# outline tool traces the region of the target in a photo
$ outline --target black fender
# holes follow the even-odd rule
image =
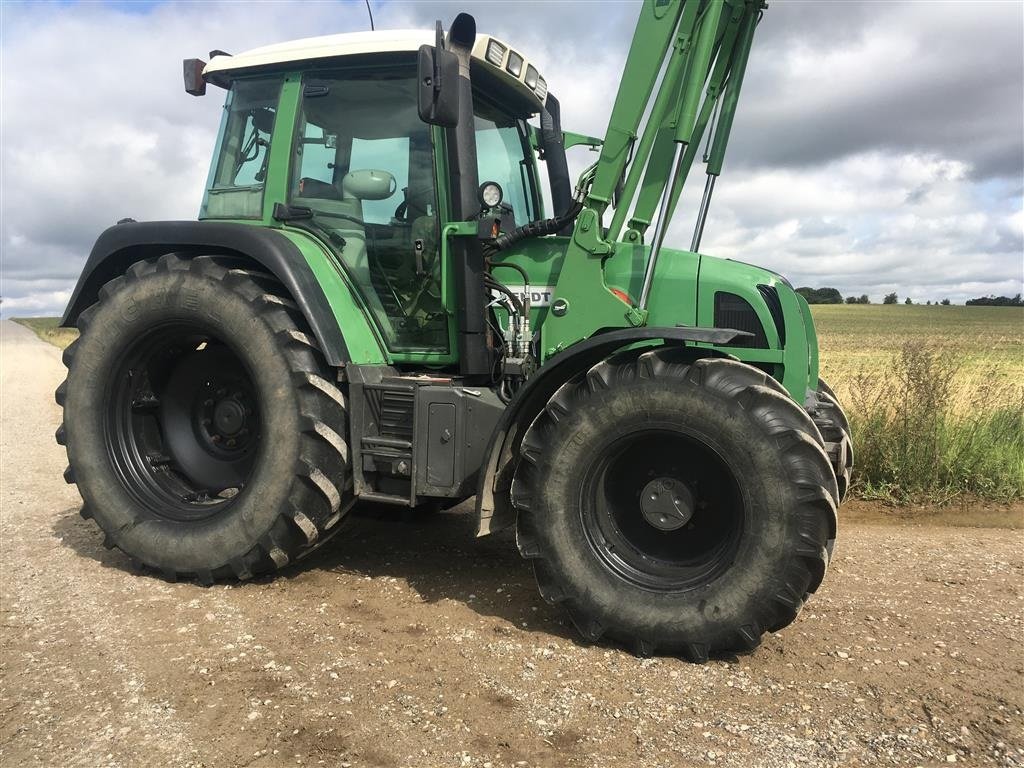
[[[254,261],[282,282],[306,318],[329,364],[336,367],[349,361],[349,356],[343,335],[321,286],[297,246],[280,233],[270,228],[239,223],[200,221],[161,221],[157,222],[128,222],[110,227],[99,236],[90,253],[61,321],[62,327],[74,327],[80,313],[98,300],[99,289],[108,281],[124,273],[132,263],[170,253],[192,256],[221,254]]]
[[[515,521],[515,514],[509,496],[518,448],[523,433],[555,392],[566,380],[588,369],[623,347],[642,342],[660,341],[666,345],[685,345],[697,342],[725,345],[739,337],[752,336],[747,332],[730,329],[679,327],[640,327],[603,331],[577,343],[553,357],[538,370],[517,393],[503,413],[492,433],[484,454],[478,483],[476,504],[477,536],[487,535],[512,525]],[[715,349],[694,349],[701,356],[723,356]]]

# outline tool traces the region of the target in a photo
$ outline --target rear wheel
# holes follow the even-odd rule
[[[193,576],[205,583],[221,577],[243,578],[278,568],[310,551],[334,534],[352,502],[345,403],[298,309],[272,277],[211,256],[187,259],[170,255],[139,263],[101,289],[99,301],[80,316],[81,337],[64,352],[69,376],[56,393],[65,415],[56,439],[67,447],[69,463],[66,479],[77,484],[84,500],[82,516],[94,519],[106,535],[105,543],[170,577]]]
[[[722,359],[689,360],[682,349],[617,354],[563,385],[524,435],[512,491],[518,514],[517,539],[522,556],[532,559],[541,593],[550,602],[563,603],[580,632],[591,641],[606,635],[630,645],[635,652],[678,651],[698,662],[715,652],[753,649],[763,633],[789,624],[823,578],[828,560],[826,545],[835,532],[837,487],[819,434],[809,416],[768,375],[747,365]]]

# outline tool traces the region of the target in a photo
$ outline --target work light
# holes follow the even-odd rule
[[[502,202],[503,194],[502,188],[495,182],[489,181],[482,184],[479,189],[479,197],[482,204],[487,208],[495,208]]]
[[[524,80],[525,84],[532,89],[535,89],[538,81],[539,74],[536,68],[532,65],[528,65],[527,68]]]
[[[507,71],[518,78],[521,74],[524,61],[523,57],[518,54],[514,51],[510,51],[508,62],[506,66]]]

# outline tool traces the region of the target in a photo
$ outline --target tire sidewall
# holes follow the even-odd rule
[[[213,570],[247,553],[254,541],[270,530],[288,497],[299,455],[300,422],[297,399],[289,370],[274,332],[260,317],[253,304],[221,281],[187,268],[126,277],[102,299],[76,346],[69,372],[65,413],[69,458],[76,471],[79,490],[103,529],[109,532],[121,548],[154,567],[183,571]],[[126,490],[111,460],[104,439],[111,400],[111,383],[121,366],[124,356],[144,333],[157,325],[177,321],[200,324],[229,346],[248,369],[259,401],[261,432],[260,452],[248,484],[219,515],[198,522],[176,522],[155,515]]]

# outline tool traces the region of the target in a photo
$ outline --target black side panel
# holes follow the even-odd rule
[[[338,366],[350,360],[344,339],[322,289],[297,247],[280,233],[268,228],[236,223],[201,221],[172,221],[168,222],[131,222],[110,227],[101,234],[92,249],[61,322],[62,327],[74,326],[80,313],[97,300],[99,289],[104,283],[125,272],[132,263],[172,252],[187,255],[222,254],[252,259],[281,280],[306,317],[330,365]]]
[[[757,314],[752,306],[745,298],[732,293],[719,291],[714,294],[714,321],[716,325],[735,328],[745,331],[753,336],[736,341],[734,345],[762,349],[769,348],[765,331]]]
[[[519,391],[502,415],[492,434],[482,462],[477,491],[478,535],[484,535],[506,527],[514,522],[514,513],[507,496],[514,464],[511,459],[522,432],[540,411],[561,384],[576,373],[588,369],[620,348],[643,341],[662,341],[666,344],[684,345],[688,342],[705,342],[720,345],[735,344],[737,339],[750,337],[749,333],[731,329],[674,327],[645,327],[613,330],[597,334],[568,348],[547,362]],[[717,354],[712,350],[701,350],[709,354]]]

